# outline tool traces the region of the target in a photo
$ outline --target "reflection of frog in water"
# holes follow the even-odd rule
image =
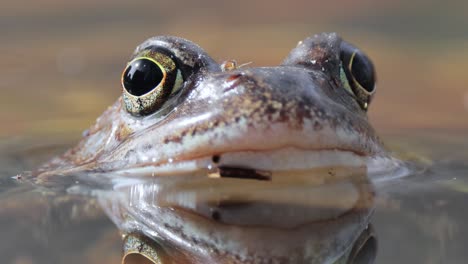
[[[149,39],[137,47],[122,76],[123,96],[101,116],[77,146],[45,165],[38,176],[38,182],[45,182],[49,176],[83,172],[116,177],[137,178],[145,183],[121,188],[126,196],[124,201],[112,198],[103,202],[108,213],[125,233],[141,233],[165,245],[163,251],[175,259],[200,263],[224,261],[228,263],[279,263],[329,262],[337,259],[336,255],[345,252],[366,226],[372,207],[373,195],[366,173],[393,163],[369,123],[366,113],[375,90],[374,68],[370,60],[359,50],[334,34],[320,34],[300,42],[279,67],[239,68],[229,62],[222,65],[217,64],[201,48],[186,40],[174,37],[157,37]],[[138,250],[129,246],[138,236],[130,235],[127,240],[127,262]]]

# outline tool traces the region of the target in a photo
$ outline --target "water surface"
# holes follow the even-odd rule
[[[236,4],[210,0],[187,4],[174,2],[162,3],[151,1],[92,1],[68,2],[47,0],[3,3],[0,13],[1,52],[0,69],[0,208],[0,253],[3,263],[21,264],[40,263],[120,263],[121,240],[119,232],[95,203],[89,203],[90,198],[62,199],[64,190],[38,189],[24,183],[23,172],[30,170],[76,143],[82,133],[120,94],[120,74],[136,44],[153,35],[169,34],[185,37],[198,43],[218,60],[236,59],[241,63],[253,61],[252,66],[277,65],[300,39],[317,32],[335,31],[364,50],[375,62],[378,75],[378,91],[369,111],[371,122],[390,147],[403,159],[415,160],[425,168],[403,178],[378,183],[377,209],[373,219],[379,242],[377,263],[464,263],[468,256],[468,236],[466,204],[468,200],[468,121],[468,57],[467,4],[460,1],[371,1],[363,0],[346,3],[342,1],[299,1],[294,4],[278,0],[267,13],[262,1],[242,1]]]

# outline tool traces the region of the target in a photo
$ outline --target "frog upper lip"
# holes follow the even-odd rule
[[[156,176],[205,175],[215,173],[219,177],[231,177],[247,179],[264,180],[270,180],[270,174],[274,172],[297,171],[306,171],[312,169],[330,167],[364,167],[369,157],[360,155],[350,151],[335,149],[305,150],[291,147],[280,148],[281,149],[249,151],[236,151],[220,153],[219,152],[206,154],[198,156],[187,157],[183,159],[172,159],[154,162],[148,157],[145,158],[146,162],[138,163],[128,166],[120,167],[116,164],[109,166],[117,169],[108,171],[114,173],[113,175],[127,175],[142,176],[149,175]],[[212,159],[215,155],[216,159]]]
[[[113,161],[108,163],[97,160],[77,166],[70,166],[74,164],[67,164],[55,168],[51,168],[40,172],[39,176],[46,177],[49,175],[61,175],[72,174],[82,172],[104,174],[108,174],[112,177],[119,175],[125,177],[130,176],[172,176],[195,175],[216,173],[218,177],[243,179],[270,180],[270,173],[274,171],[303,170],[326,166],[363,166],[365,163],[365,156],[358,155],[351,151],[332,149],[306,150],[290,147],[282,147],[284,148],[257,150],[217,152],[204,153],[198,156],[187,156],[176,158],[176,157],[163,160],[158,160],[148,157],[140,157],[141,161],[130,165],[123,161]]]

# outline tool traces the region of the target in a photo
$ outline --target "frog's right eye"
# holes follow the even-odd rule
[[[141,54],[128,63],[121,78],[123,90],[123,98],[125,107],[128,112],[135,116],[142,116],[151,114],[161,108],[171,95],[177,92],[183,86],[183,80],[181,72],[172,56],[162,52],[146,50]]]
[[[347,42],[343,41],[340,48],[341,70],[340,76],[344,87],[349,93],[355,97],[357,101],[364,110],[367,110],[369,104],[375,92],[376,84],[375,70],[372,62],[364,53],[354,46]]]

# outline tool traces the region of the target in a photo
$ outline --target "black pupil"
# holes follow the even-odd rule
[[[361,86],[369,92],[373,92],[375,80],[374,68],[370,60],[364,55],[358,52],[357,52],[354,58],[353,63],[351,67],[351,71],[356,81],[358,81]]]
[[[143,58],[134,61],[127,67],[124,73],[123,78],[123,84],[125,89],[131,94],[135,96],[140,96],[145,94],[149,92],[159,85],[162,80],[164,75],[160,67],[154,62],[148,59]]]

